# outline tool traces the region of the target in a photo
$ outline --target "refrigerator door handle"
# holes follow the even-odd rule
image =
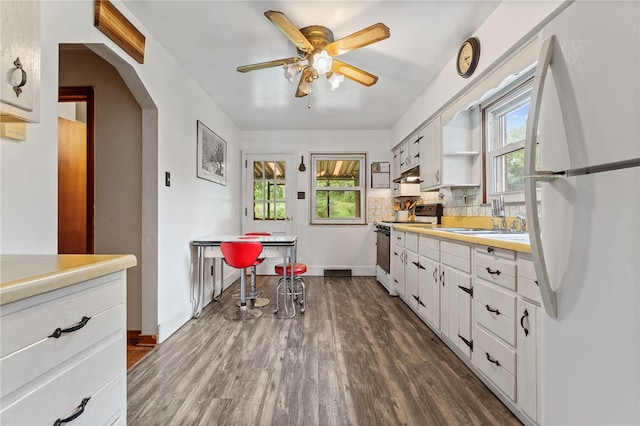
[[[540,233],[536,186],[536,182],[550,182],[556,178],[555,173],[546,171],[537,171],[535,166],[538,126],[542,96],[546,75],[552,59],[555,36],[551,36],[543,42],[541,51],[535,73],[526,130],[524,171],[525,177],[525,199],[527,215],[530,223],[529,232],[532,258],[544,307],[548,315],[552,317],[557,317],[557,310],[556,293],[551,287],[546,265]]]

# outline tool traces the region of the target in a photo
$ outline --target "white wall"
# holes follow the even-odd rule
[[[488,74],[495,65],[501,62],[537,33],[542,26],[563,7],[571,1],[564,0],[551,0],[547,1],[510,1],[502,2],[483,24],[478,29],[472,36],[479,37],[481,45],[481,56],[476,70],[473,76],[467,79],[461,78],[457,73],[455,65],[455,53],[443,69],[402,116],[392,130],[391,147],[396,145],[423,123],[446,106],[454,99],[468,91]]]
[[[351,268],[354,275],[375,275],[375,239],[372,224],[357,226],[340,226],[310,225],[309,221],[310,153],[318,153],[363,152],[367,153],[367,182],[370,187],[370,163],[377,161],[389,161],[389,131],[240,131],[241,147],[243,151],[285,150],[293,152],[295,160],[304,155],[307,168],[305,172],[296,172],[296,183],[297,191],[304,191],[307,195],[306,200],[296,200],[295,224],[298,237],[298,259],[308,265],[308,274],[322,275],[325,268]],[[391,192],[387,189],[369,189],[367,193],[368,197],[391,197]]]
[[[113,66],[83,46],[61,49],[59,57],[59,87],[78,86],[89,86],[93,88],[95,108],[94,119],[95,185],[94,250],[95,254],[127,253],[134,254],[138,260],[138,265],[127,270],[127,330],[141,330],[142,305],[141,272],[141,206],[142,192],[141,175],[142,115],[140,107]]]
[[[94,1],[85,0],[72,2],[46,1],[41,3],[42,34],[41,83],[41,123],[29,125],[27,141],[20,143],[3,140],[1,149],[2,175],[1,253],[57,253],[57,127],[58,43],[83,43],[103,45],[130,68],[142,85],[130,88],[134,95],[146,90],[158,110],[157,129],[144,129],[154,119],[147,119],[143,110],[143,132],[157,133],[157,165],[151,158],[143,171],[143,182],[157,181],[158,200],[157,205],[157,228],[155,233],[144,231],[142,245],[157,238],[157,252],[150,255],[157,257],[157,270],[152,275],[157,277],[157,318],[159,341],[164,340],[191,317],[191,253],[189,242],[199,236],[220,232],[240,231],[240,221],[235,213],[239,207],[240,181],[239,170],[230,170],[228,186],[222,186],[196,178],[196,121],[201,120],[228,142],[228,161],[239,163],[238,129],[234,124],[137,20],[118,2],[113,2],[146,36],[145,64],[138,64],[93,26]],[[172,187],[164,187],[164,171],[171,171]],[[155,213],[143,206],[146,215]],[[139,100],[144,109],[150,105]],[[125,77],[127,83],[138,84]]]

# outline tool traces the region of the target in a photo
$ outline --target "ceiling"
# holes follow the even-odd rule
[[[501,1],[460,0],[454,1],[417,0],[409,1],[244,1],[124,0],[123,2],[163,46],[175,57],[241,130],[389,130],[447,63],[454,57],[461,42],[471,35]],[[381,21],[390,28],[391,38],[341,55],[341,60],[378,76],[378,82],[369,88],[347,79],[332,93],[325,77],[315,80],[312,97],[294,98],[298,79],[291,83],[285,79],[282,67],[258,70],[243,74],[236,71],[237,66],[296,56],[296,47],[263,15],[266,10],[282,11],[299,28],[311,25],[322,25],[332,30],[336,40]]]

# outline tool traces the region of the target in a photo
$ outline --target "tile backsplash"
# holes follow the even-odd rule
[[[420,203],[425,204],[443,203],[444,216],[491,216],[491,208],[490,204],[482,204],[482,195],[480,187],[471,187],[467,188],[444,188],[437,192],[422,192],[420,198]],[[368,197],[368,222],[371,223],[388,220],[394,220],[395,216],[394,203],[394,197]],[[524,203],[507,203],[505,207],[506,216],[510,217],[514,217],[521,214],[526,216],[526,209]]]

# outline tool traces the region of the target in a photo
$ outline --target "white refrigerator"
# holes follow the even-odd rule
[[[528,217],[536,229],[530,229],[532,253],[546,312],[541,312],[541,336],[539,353],[541,424],[574,425],[640,425],[640,166],[640,13],[640,1],[628,1],[577,1],[557,16],[540,33],[542,52],[537,68],[529,117],[526,161]],[[537,139],[541,162],[536,169],[532,153]]]

